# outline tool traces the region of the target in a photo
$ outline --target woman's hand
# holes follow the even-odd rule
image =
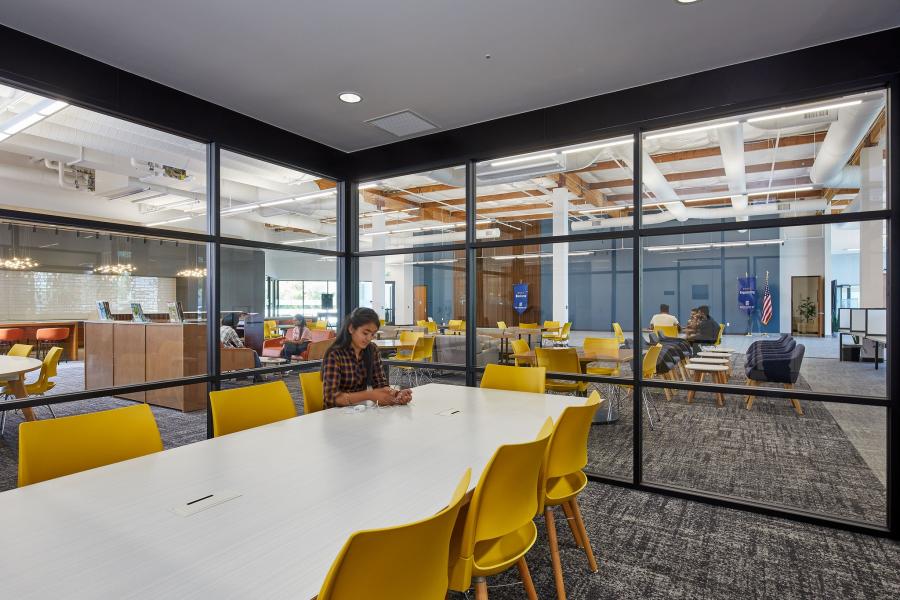
[[[400,405],[404,405],[409,403],[412,399],[412,389],[404,389],[397,392],[395,396],[395,403]]]
[[[384,387],[380,388],[375,388],[371,391],[372,399],[376,401],[377,404],[382,406],[395,404],[395,391],[389,387]]]

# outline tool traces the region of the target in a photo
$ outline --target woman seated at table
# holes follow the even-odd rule
[[[390,387],[384,373],[383,366],[377,347],[372,341],[381,324],[375,311],[369,308],[357,308],[344,321],[333,343],[325,354],[321,370],[323,389],[323,400],[326,408],[352,405],[370,401],[378,405],[396,405],[407,404],[411,399],[411,390],[397,391]]]
[[[222,315],[220,330],[220,339],[221,343],[224,348],[244,348],[243,342],[236,332],[235,327],[238,321],[238,314],[232,312]],[[254,365],[255,369],[261,367],[261,362],[259,357],[255,350],[253,350]]]
[[[282,348],[281,357],[288,360],[293,356],[302,354],[307,348],[312,339],[312,335],[310,330],[307,326],[305,319],[302,315],[298,314],[294,316],[294,324],[296,325],[285,333],[285,340]]]

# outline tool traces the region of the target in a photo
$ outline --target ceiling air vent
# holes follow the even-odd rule
[[[399,112],[368,120],[366,123],[373,125],[398,137],[403,137],[435,129],[438,129],[436,125],[428,121],[410,110],[405,110]]]

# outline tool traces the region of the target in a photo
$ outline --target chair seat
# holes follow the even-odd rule
[[[545,499],[545,504],[549,506],[559,505],[577,496],[586,486],[588,481],[586,475],[581,471],[577,471],[560,477],[548,479],[547,483]]]
[[[613,376],[619,376],[620,372],[618,367],[596,367],[588,366],[586,369],[586,374],[600,375]]]
[[[472,575],[476,577],[484,577],[500,573],[507,570],[529,551],[537,539],[537,528],[532,520],[518,529],[501,537],[482,541],[476,544],[474,555]]]
[[[547,379],[546,382],[546,389],[549,391],[566,392],[579,391],[583,391],[587,389],[587,384],[584,382],[570,382],[561,380]]]

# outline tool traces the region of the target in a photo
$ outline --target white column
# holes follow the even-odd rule
[[[553,244],[552,257],[553,319],[561,324],[568,321],[568,305],[569,291],[568,287],[569,247],[568,243]],[[561,186],[552,190],[551,196],[553,205],[553,235],[565,235],[569,233],[568,218],[569,190],[565,187]]]
[[[877,308],[886,306],[883,267],[883,223],[879,221],[860,222],[860,308]],[[861,185],[859,198],[860,210],[864,211],[884,208],[885,192],[883,158],[883,148],[881,144],[877,146],[863,149],[860,156],[860,180]]]
[[[380,256],[372,259],[372,307],[382,320],[385,318],[385,256]],[[381,213],[373,215],[372,220],[373,231],[383,231],[385,228],[385,216]],[[382,235],[380,236],[373,236],[373,249],[380,250],[385,248],[387,236]]]

